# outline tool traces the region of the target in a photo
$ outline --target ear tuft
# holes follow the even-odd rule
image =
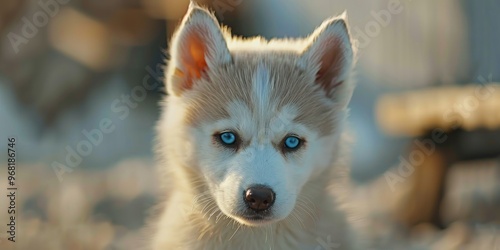
[[[330,98],[337,99],[339,90],[347,90],[352,89],[345,86],[351,73],[354,59],[354,50],[346,21],[347,15],[345,11],[338,17],[325,20],[309,37],[309,42],[301,56],[300,60],[300,64],[307,68],[314,71],[316,75],[316,82],[327,94]]]
[[[191,0],[190,1],[189,5],[188,10],[190,10],[194,8],[199,8],[200,6],[195,1]]]
[[[176,33],[174,34],[170,50],[171,60],[168,67],[167,78],[168,92],[176,95],[180,95],[186,90],[191,89],[197,80],[205,76],[207,71],[220,65],[231,61],[231,57],[226,42],[224,35],[215,17],[208,11],[200,7],[196,3],[191,2],[188,12],[184,18],[181,25]]]

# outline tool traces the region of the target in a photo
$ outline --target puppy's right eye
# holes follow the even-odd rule
[[[229,148],[237,148],[239,143],[239,138],[236,133],[235,133],[231,131],[228,131],[220,133],[214,135],[216,141],[223,146]]]
[[[231,145],[235,143],[236,141],[236,135],[234,133],[230,132],[225,132],[220,134],[220,140],[226,145]]]

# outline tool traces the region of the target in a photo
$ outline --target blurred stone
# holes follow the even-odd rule
[[[108,193],[111,197],[126,200],[124,201],[129,201],[135,198],[142,193],[151,193],[150,184],[153,178],[151,173],[154,169],[147,165],[147,161],[136,159],[129,159],[121,162],[111,169],[109,171],[107,179]]]
[[[114,229],[112,225],[108,222],[99,222],[101,223],[83,224],[75,225],[69,232],[69,237],[65,238],[66,244],[68,247],[68,249],[106,249],[106,248],[114,238]]]
[[[108,196],[107,191],[106,175],[106,171],[97,170],[93,171],[87,171],[81,173],[81,180],[82,178],[81,187],[85,192],[87,200],[88,200],[94,204]]]
[[[23,169],[29,169],[29,171],[20,171],[17,173],[19,177],[19,182],[23,187],[23,196],[26,196],[28,198],[38,193],[42,193],[44,189],[50,186],[52,184],[49,182],[47,182],[47,178],[50,173],[47,169],[47,166],[43,164],[22,164],[19,166]]]
[[[116,49],[113,46],[111,34],[104,24],[72,8],[67,7],[62,9],[58,15],[54,17],[53,21],[49,27],[49,40],[51,45],[57,50],[71,58],[92,69],[98,71],[109,69],[112,61],[112,56]]]
[[[21,227],[18,227],[19,232],[18,234],[20,238],[19,242],[20,241],[22,241],[31,239],[36,238],[39,234],[43,227],[43,223],[40,219],[36,218],[30,218],[32,219],[23,220],[22,225]]]
[[[43,220],[47,220],[47,213],[46,215],[47,207],[47,203],[43,196],[41,195],[36,195],[31,197],[20,203],[23,204],[22,209],[22,213],[24,218],[37,218]]]
[[[145,239],[144,237],[148,237],[144,235],[143,236],[143,232],[139,230],[135,231],[130,231],[126,233],[122,236],[117,239],[113,244],[113,249],[130,250],[140,249],[143,248]]]
[[[49,221],[59,224],[62,229],[70,228],[83,222],[88,219],[93,203],[89,202],[84,192],[81,187],[81,183],[65,180],[64,184],[52,190],[48,206],[48,215]]]
[[[96,204],[95,203],[93,217],[102,220],[110,221],[114,225],[118,226],[122,226],[128,229],[138,229],[143,226],[146,219],[148,213],[148,209],[155,204],[155,197],[146,195],[142,195],[131,201],[126,201],[114,199],[105,199]]]

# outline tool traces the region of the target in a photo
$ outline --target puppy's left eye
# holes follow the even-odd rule
[[[220,138],[222,142],[226,145],[231,145],[235,143],[236,141],[236,135],[234,133],[230,132],[225,132],[221,134],[220,133]]]
[[[284,149],[289,151],[293,151],[298,149],[301,145],[302,144],[302,140],[299,138],[295,136],[289,136],[285,138],[284,143]]]

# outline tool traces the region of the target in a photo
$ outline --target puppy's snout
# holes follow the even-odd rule
[[[260,211],[265,210],[269,208],[274,204],[275,198],[275,194],[271,188],[261,185],[256,185],[247,189],[244,194],[244,199],[245,203],[249,206],[249,208],[257,212]]]

